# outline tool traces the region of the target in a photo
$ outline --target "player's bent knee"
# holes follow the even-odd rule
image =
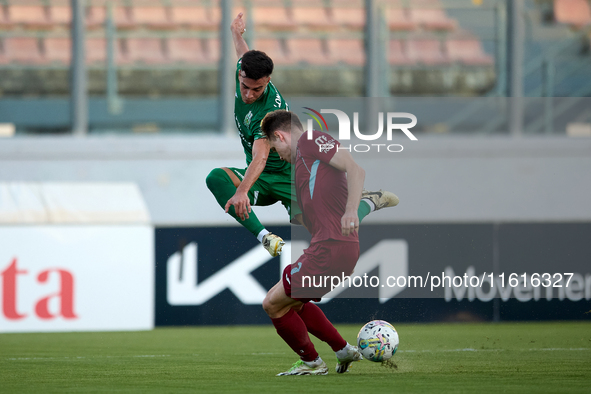
[[[231,182],[227,174],[223,169],[219,168],[215,168],[210,172],[206,178],[206,182],[207,186],[212,192],[222,184]]]
[[[276,309],[273,305],[270,299],[269,294],[267,294],[267,295],[263,301],[262,306],[265,312],[271,317],[276,313]]]

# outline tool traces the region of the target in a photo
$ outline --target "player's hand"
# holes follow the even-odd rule
[[[357,232],[359,228],[359,220],[358,216],[357,211],[346,211],[341,220],[342,232],[342,236],[348,236]]]
[[[249,218],[249,214],[251,211],[251,207],[249,199],[247,193],[242,193],[237,191],[235,195],[230,199],[227,202],[225,206],[225,211],[227,214],[233,204],[235,208],[236,215],[242,219],[240,220],[245,220]]]
[[[241,35],[246,31],[245,22],[242,17],[243,17],[243,13],[239,13],[235,19],[233,21],[231,25],[231,31],[237,34]]]

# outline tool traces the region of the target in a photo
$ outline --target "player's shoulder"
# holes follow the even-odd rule
[[[333,149],[337,144],[338,146],[338,141],[329,134],[325,132],[317,130],[313,130],[311,136],[306,130],[298,141],[298,147],[304,152],[327,152]]]
[[[280,109],[288,109],[287,103],[279,91],[270,80],[266,88],[264,104],[264,109],[268,112]]]

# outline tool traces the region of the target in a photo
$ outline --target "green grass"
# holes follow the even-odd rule
[[[330,367],[328,376],[274,377],[276,373],[286,370],[297,358],[276,334],[272,326],[168,328],[145,332],[24,334],[0,334],[0,393],[97,392],[233,392],[258,393],[277,392],[336,393],[385,392],[591,392],[591,323],[585,322],[537,323],[396,325],[401,339],[399,351],[392,359],[398,368],[387,367],[364,360],[353,365],[351,372],[341,375],[334,373],[335,357],[326,344],[315,341],[318,351]],[[339,329],[345,338],[353,343],[360,325],[339,325]]]

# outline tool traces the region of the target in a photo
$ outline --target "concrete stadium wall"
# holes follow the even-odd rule
[[[376,156],[354,155],[366,170],[366,187],[392,190],[399,195],[401,202],[392,214],[368,216],[367,223],[465,223],[492,222],[591,222],[591,139],[557,138],[476,138],[441,136],[419,136],[419,141],[400,140],[391,142],[404,145],[403,152]],[[67,137],[19,138],[0,140],[0,181],[85,181],[136,182],[143,192],[154,226],[231,226],[235,224],[218,206],[205,184],[205,178],[212,168],[223,166],[245,167],[244,155],[238,138],[224,138],[214,135],[203,137],[172,136],[168,137],[96,137],[81,139]],[[257,208],[256,212],[262,222],[271,225],[288,224],[285,210],[277,204],[271,207]]]

